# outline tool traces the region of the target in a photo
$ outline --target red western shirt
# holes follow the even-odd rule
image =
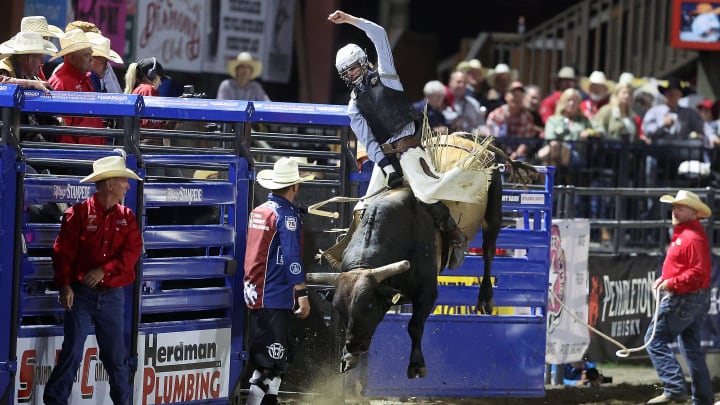
[[[709,243],[704,228],[697,219],[675,227],[673,236],[664,261],[662,271],[662,280],[668,280],[668,287],[671,292],[679,295],[691,293],[709,287],[711,279],[711,261]]]
[[[96,92],[92,84],[89,72],[80,72],[68,63],[64,63],[60,69],[50,77],[49,82],[52,86],[54,90],[61,91],[88,92]],[[102,118],[92,117],[67,116],[63,118],[65,125],[74,126],[98,128],[104,128]],[[56,137],[57,142],[66,143],[105,145],[106,139],[102,137],[80,137],[69,135],[60,135]]]
[[[130,208],[118,204],[107,210],[103,209],[95,194],[90,198],[69,208],[64,214],[60,231],[54,244],[53,263],[55,274],[55,283],[58,288],[80,281],[89,270],[99,266],[104,270],[105,275],[99,285],[110,288],[121,287],[131,284],[135,278],[134,267],[140,256],[143,244],[140,231],[134,214]]]

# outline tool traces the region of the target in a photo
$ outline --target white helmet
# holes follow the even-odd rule
[[[358,64],[363,68],[367,68],[368,65],[367,60],[367,55],[358,45],[350,43],[341,48],[336,55],[336,61],[335,63],[337,71],[344,80],[349,81],[345,74],[347,70],[356,64]],[[362,76],[357,79],[362,81]]]

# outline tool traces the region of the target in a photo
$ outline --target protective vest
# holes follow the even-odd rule
[[[383,85],[377,74],[373,73],[363,91],[356,89],[356,104],[360,112],[368,123],[378,143],[382,144],[386,142],[410,123],[419,120],[419,114],[406,99],[404,92],[392,89]]]

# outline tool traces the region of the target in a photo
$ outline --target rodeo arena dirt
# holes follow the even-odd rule
[[[630,364],[622,363],[607,363],[599,364],[598,368],[604,376],[612,378],[613,383],[605,383],[593,388],[575,387],[549,384],[545,386],[545,396],[538,398],[435,398],[403,397],[370,399],[358,397],[348,398],[341,402],[337,399],[329,399],[321,397],[304,395],[300,393],[288,393],[283,403],[290,405],[312,404],[316,405],[361,404],[374,405],[411,404],[434,405],[544,405],[566,404],[581,405],[626,405],[645,404],[647,400],[656,396],[662,392],[662,385],[653,367],[646,361],[634,361]],[[713,378],[713,391],[716,392],[715,399],[720,401],[720,378]]]

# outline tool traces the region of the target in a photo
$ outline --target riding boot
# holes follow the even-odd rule
[[[429,213],[433,218],[436,224],[440,230],[447,233],[450,239],[450,245],[452,249],[449,259],[448,268],[455,269],[461,265],[465,257],[465,253],[468,243],[466,235],[460,229],[454,219],[450,214],[449,210],[446,205],[441,202],[437,202],[432,204],[425,204]]]

